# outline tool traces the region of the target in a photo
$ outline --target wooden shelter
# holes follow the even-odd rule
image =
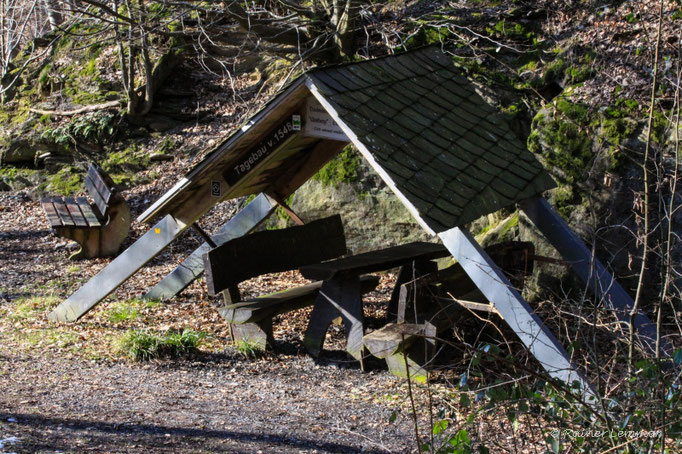
[[[518,203],[563,256],[600,297],[626,321],[632,300],[601,264],[591,259],[591,253],[540,195],[555,184],[502,117],[479,94],[447,55],[434,46],[394,56],[315,70],[303,74],[271,100],[251,120],[217,147],[137,219],[149,223],[162,216],[153,228],[51,313],[52,320],[77,320],[220,201],[257,193],[261,194],[201,247],[146,295],[167,298],[178,293],[204,270],[200,255],[210,247],[250,231],[351,141],[426,231],[440,239],[487,298],[549,373],[568,382],[578,381],[586,394],[593,394],[589,385],[573,366],[565,350],[463,226],[478,217]],[[643,315],[636,319],[642,335],[655,339],[650,323]]]

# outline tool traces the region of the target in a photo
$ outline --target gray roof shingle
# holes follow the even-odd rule
[[[352,130],[374,159],[389,175],[398,191],[416,208],[422,219],[433,231],[438,232],[470,222],[481,216],[556,186],[540,164],[511,130],[506,120],[475,91],[472,85],[448,57],[434,46],[382,59],[314,70],[308,74],[314,85],[334,109],[338,118]]]

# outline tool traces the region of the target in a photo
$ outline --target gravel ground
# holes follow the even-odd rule
[[[389,423],[392,408],[381,403],[382,397],[400,393],[396,380],[385,372],[369,373],[327,365],[316,365],[309,357],[291,358],[281,361],[247,361],[243,359],[217,356],[195,361],[175,361],[144,365],[109,362],[93,362],[74,357],[36,356],[3,352],[0,362],[0,383],[4,391],[0,399],[0,438],[16,437],[19,441],[4,448],[16,452],[267,452],[293,453],[298,452],[405,452],[409,450],[411,424],[406,416]]]
[[[249,360],[230,346],[227,327],[214,308],[220,301],[207,297],[203,282],[194,283],[180,297],[156,307],[136,306],[140,314],[133,320],[113,321],[110,309],[145,290],[199,243],[190,235],[182,238],[76,324],[60,324],[47,321],[49,311],[108,263],[109,258],[72,262],[67,260],[73,245],[51,234],[36,195],[0,193],[0,386],[0,452],[408,452],[414,449],[413,428],[409,413],[405,383],[370,361],[370,372],[362,373],[357,364],[344,356],[341,326],[333,326],[326,345],[326,355],[317,363],[305,354],[301,344],[307,313],[305,309],[276,320],[275,333],[280,349],[258,360]],[[132,361],[115,352],[115,339],[132,328],[159,331],[188,328],[204,331],[208,339],[190,358],[142,363]],[[242,289],[245,294],[277,289],[300,282],[300,276],[285,273],[249,282]],[[383,277],[380,289],[368,298],[368,324],[377,323],[381,314],[373,312],[390,293],[390,276]],[[134,213],[151,190],[143,187],[126,194]],[[223,207],[203,220],[209,232],[215,229],[230,207]],[[146,230],[135,223],[127,245]],[[394,410],[398,417],[389,422]]]

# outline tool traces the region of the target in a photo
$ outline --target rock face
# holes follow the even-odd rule
[[[349,249],[355,254],[365,251],[418,240],[427,241],[431,238],[416,222],[404,206],[373,170],[361,159],[358,164],[358,178],[354,181],[342,181],[334,183],[327,183],[313,179],[304,184],[295,194],[291,207],[305,222],[334,214],[340,214],[344,224],[345,235]],[[281,225],[287,220],[279,217],[278,221]]]
[[[57,145],[53,142],[48,141],[41,137],[40,128],[36,127],[36,119],[30,118],[15,127],[6,129],[0,133],[0,165],[33,165],[36,161],[36,157],[48,152],[51,153],[62,151],[62,148]]]

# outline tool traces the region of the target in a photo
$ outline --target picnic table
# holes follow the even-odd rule
[[[393,294],[397,295],[402,282],[411,279],[415,270],[436,268],[430,260],[450,256],[449,252],[443,245],[425,242],[414,242],[397,246],[301,267],[300,271],[303,277],[314,280],[322,280],[323,284],[316,298],[303,342],[311,355],[317,357],[322,349],[326,333],[332,321],[340,314],[344,323],[347,341],[346,348],[347,352],[362,364],[364,324],[360,279],[360,275],[402,267]]]

